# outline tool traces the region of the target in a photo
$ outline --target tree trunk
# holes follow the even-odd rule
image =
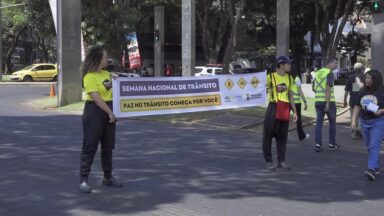
[[[48,57],[49,59],[48,52],[48,48],[45,41],[46,41],[44,37],[43,37],[41,41],[40,47],[43,54],[43,62],[48,63]],[[48,45],[49,47],[49,44]]]
[[[199,12],[198,9],[197,15],[202,31],[202,41],[204,53],[205,58],[208,63],[215,64],[220,62],[220,54],[222,51],[223,39],[230,26],[228,14],[228,0],[220,0],[220,4],[219,9],[212,9],[213,0],[206,0],[202,2],[203,6],[203,10],[199,10],[203,12]],[[209,24],[216,21],[217,24],[213,29]],[[214,13],[210,10],[216,10],[216,12],[219,12],[219,16],[217,13]]]
[[[232,27],[230,37],[227,43],[226,49],[223,61],[223,71],[224,73],[228,73],[229,71],[229,65],[234,51],[235,45],[235,40],[237,33],[237,29],[239,21],[242,15],[244,6],[245,4],[245,0],[240,0],[240,3],[237,9],[237,11],[233,26]]]
[[[346,23],[348,17],[352,11],[353,7],[354,0],[348,0],[344,8],[343,13],[340,24],[339,23],[340,16],[339,12],[342,6],[342,0],[338,0],[337,6],[334,14],[332,31],[329,33],[329,8],[332,1],[328,0],[323,6],[323,8],[321,8],[321,2],[314,2],[315,5],[316,19],[315,23],[316,27],[316,39],[320,46],[322,51],[322,59],[324,66],[327,60],[336,56],[336,52],[340,39],[341,35]],[[323,13],[322,22],[321,26],[319,26],[319,17],[320,9]]]
[[[334,42],[332,46],[331,52],[330,54],[334,56],[332,56],[333,58],[336,54],[337,48],[340,41],[341,36],[344,28],[347,21],[348,17],[352,11],[353,7],[352,8],[354,0],[348,0],[347,4],[345,6],[343,17],[339,27],[336,36],[335,34]]]
[[[10,74],[13,72],[12,61],[12,55],[14,52],[16,47],[19,40],[20,35],[27,29],[27,27],[23,27],[17,30],[16,31],[15,35],[11,42],[6,54],[5,74]]]

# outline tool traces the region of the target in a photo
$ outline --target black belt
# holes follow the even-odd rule
[[[95,102],[93,101],[88,100],[84,103],[89,104],[95,104]],[[105,101],[106,104],[112,104],[112,101]]]

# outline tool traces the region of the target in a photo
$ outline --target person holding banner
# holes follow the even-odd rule
[[[269,104],[264,118],[263,141],[263,153],[266,164],[266,169],[270,171],[274,171],[276,167],[279,168],[290,170],[291,168],[285,161],[286,149],[288,134],[290,115],[291,108],[293,111],[295,121],[297,120],[296,107],[293,98],[292,89],[295,84],[289,73],[291,69],[291,65],[287,56],[280,56],[276,59],[277,71],[272,73],[267,76],[267,87],[269,94]],[[277,147],[277,152],[278,162],[277,166],[273,165],[272,154],[272,138],[275,138]]]
[[[102,182],[103,186],[119,187],[123,187],[123,184],[117,181],[112,175],[112,151],[115,145],[116,124],[116,118],[112,111],[112,88],[111,75],[108,71],[102,70],[108,65],[108,59],[106,51],[100,47],[95,47],[90,49],[81,68],[83,79],[83,86],[86,93],[86,101],[82,118],[83,128],[83,143],[81,157],[80,180],[79,191],[85,193],[91,193],[92,191],[88,183],[88,178],[94,158],[99,142],[101,143],[101,154],[102,168],[104,172],[104,178]]]

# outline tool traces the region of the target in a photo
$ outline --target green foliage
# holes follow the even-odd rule
[[[2,31],[2,35],[4,43],[4,47],[6,48],[10,46],[9,44],[10,42],[14,37],[16,32],[20,29],[28,25],[28,20],[26,14],[24,13],[25,9],[25,6],[19,6],[15,7],[10,7],[2,9],[2,26],[3,30]],[[8,4],[13,4],[24,3],[21,1],[13,0],[11,1],[7,1]]]
[[[98,45],[103,46],[107,49],[112,57],[119,58],[126,44],[126,36],[127,34],[136,30],[135,25],[140,14],[136,7],[129,7],[129,5],[119,4],[119,0],[115,5],[112,1],[98,0],[82,0],[82,29],[84,37],[84,41],[87,47]]]
[[[2,9],[2,37],[3,47],[5,58],[5,73],[9,73],[12,71],[11,64],[11,57],[15,49],[18,40],[22,33],[27,29],[28,23],[28,18],[24,12],[26,7],[25,5],[20,5],[22,6],[10,7]],[[6,2],[8,4],[13,5],[27,2],[24,0],[11,0]]]
[[[126,48],[127,40],[126,38],[127,34],[132,32],[137,31],[141,28],[142,20],[153,14],[153,7],[156,5],[179,6],[181,1],[175,0],[132,0],[130,1],[116,0],[114,5],[112,0],[82,0],[82,29],[86,46],[89,47],[97,45],[105,47],[113,58],[120,58],[122,51]]]
[[[49,37],[55,36],[55,29],[52,15],[48,0],[35,0],[31,1],[27,1],[26,9],[23,13],[28,17],[29,23],[29,25],[35,33],[43,35]]]

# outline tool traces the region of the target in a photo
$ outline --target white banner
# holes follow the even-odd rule
[[[53,19],[56,31],[57,33],[57,0],[49,0],[49,2],[50,6]]]
[[[238,108],[264,105],[266,98],[266,72],[259,72],[259,73],[197,77],[175,77],[137,78],[119,77],[113,80],[113,112],[118,117],[127,117],[151,115],[170,114],[192,112],[215,110]]]

